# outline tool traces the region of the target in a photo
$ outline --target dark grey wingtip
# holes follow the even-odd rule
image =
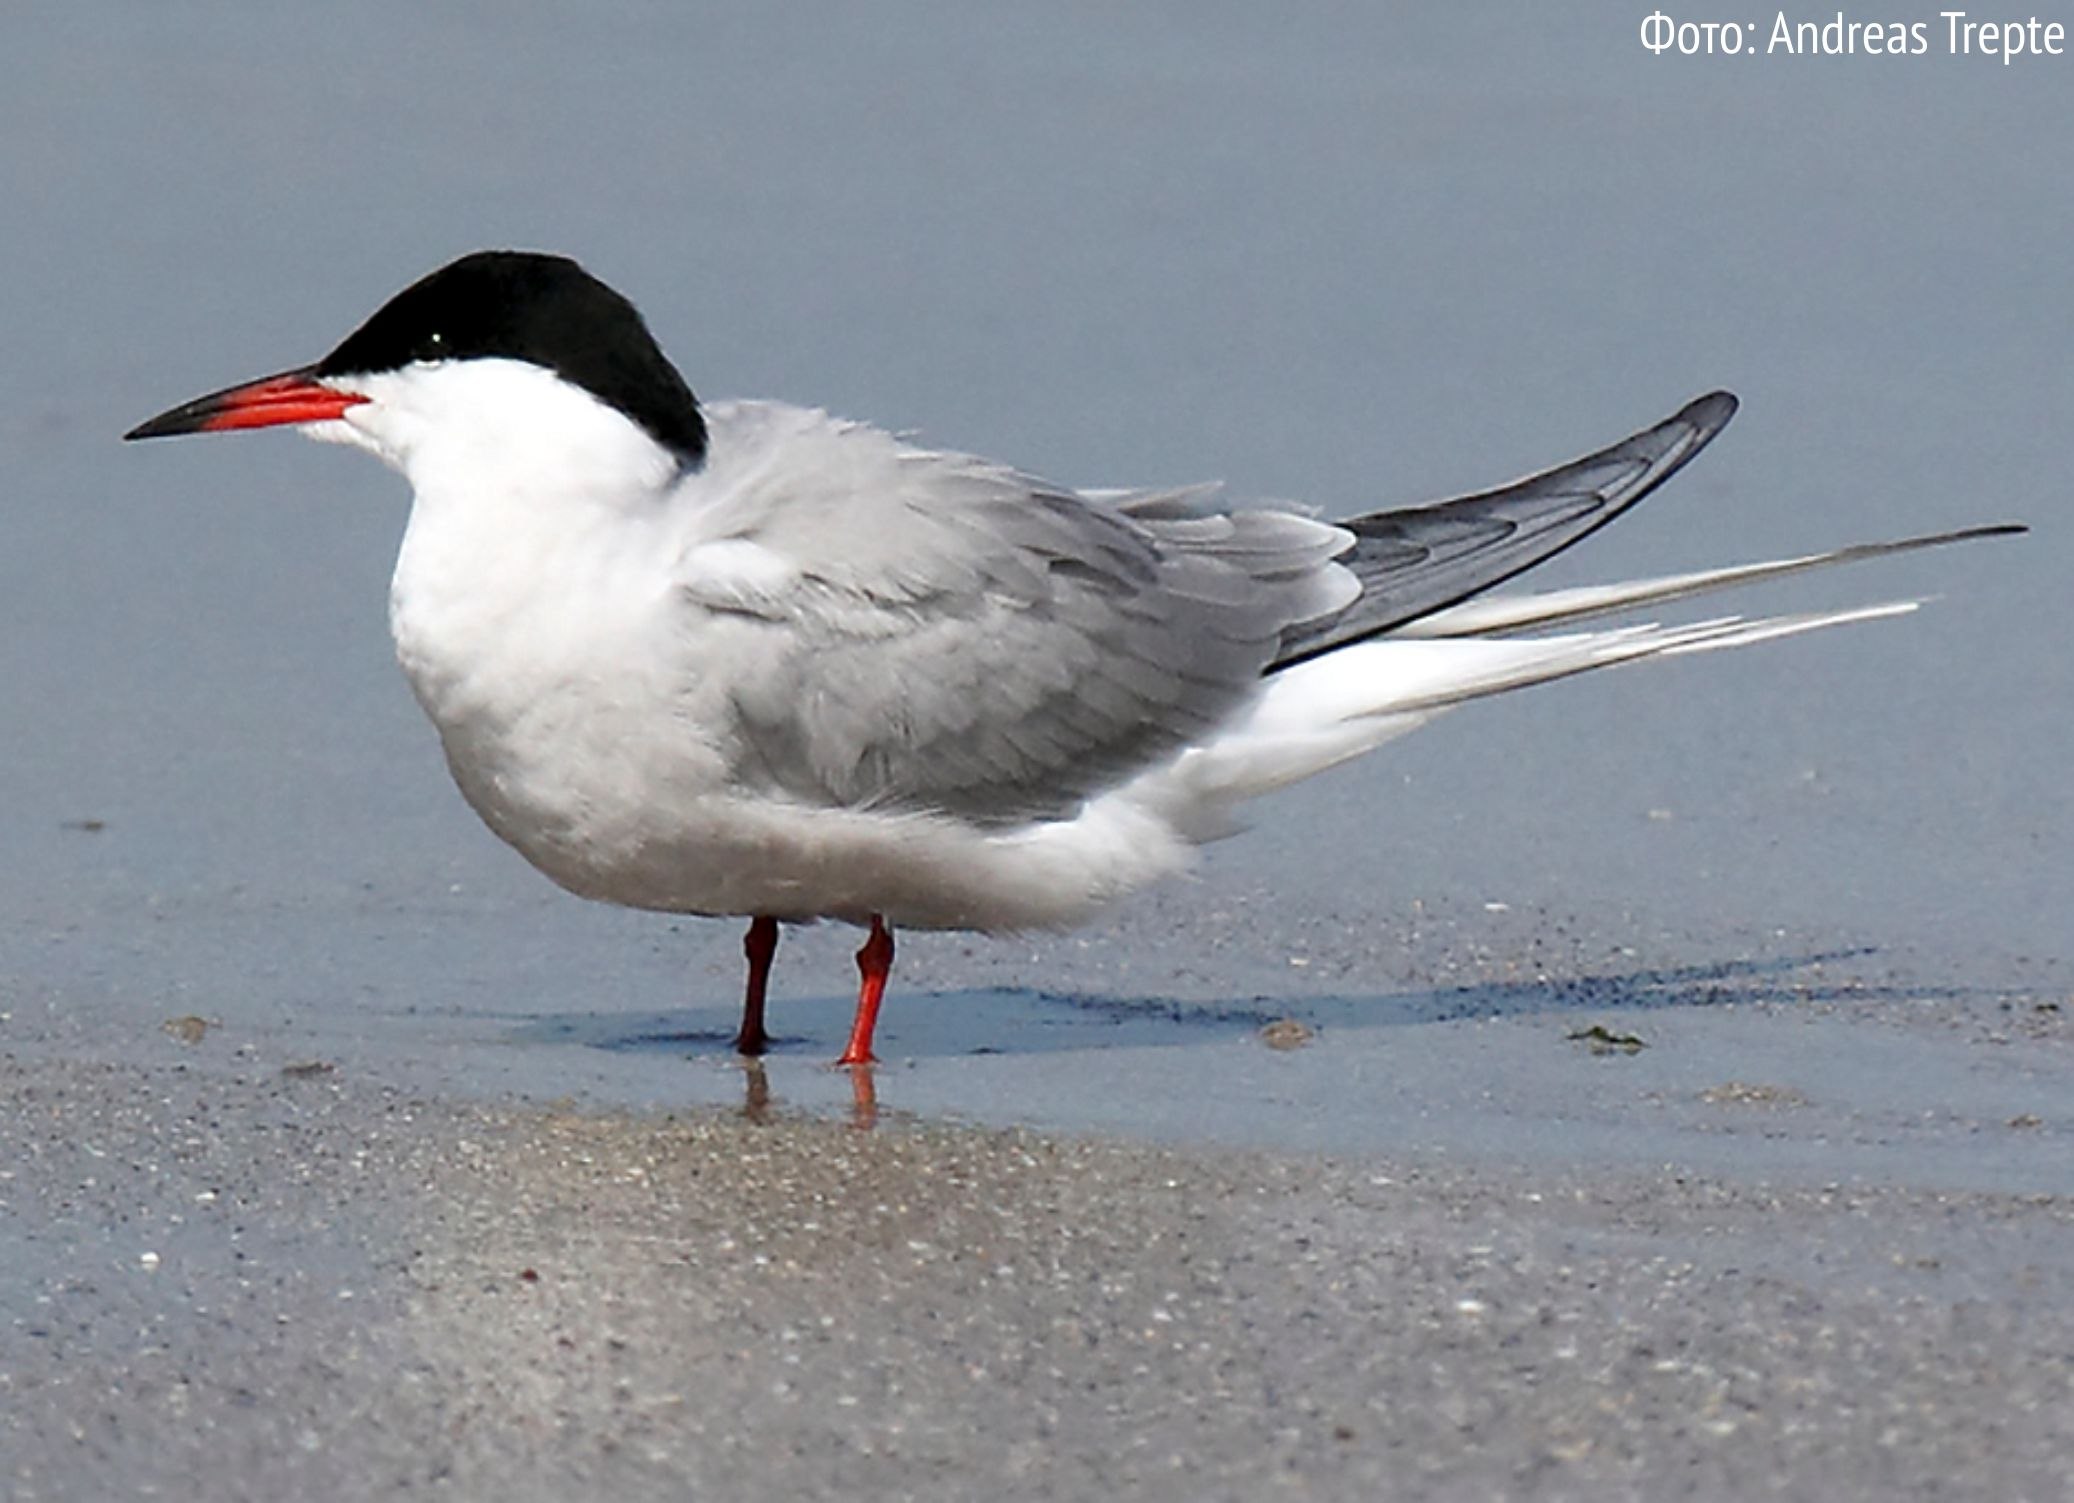
[[[1725,389],[1718,389],[1693,400],[1672,417],[1671,421],[1686,420],[1705,432],[1706,439],[1710,439],[1723,428],[1739,409],[1741,400]]]
[[[1692,459],[1719,435],[1740,409],[1740,399],[1722,388],[1693,399],[1664,420],[1596,453],[1530,476],[1486,495],[1502,495],[1519,492],[1630,452],[1642,452],[1664,435],[1682,428],[1690,430],[1666,445],[1653,462],[1620,493],[1598,525],[1603,525],[1641,500]],[[1575,542],[1595,527],[1570,540]]]
[[[1288,667],[1458,603],[1521,573],[1604,527],[1649,495],[1709,445],[1737,412],[1739,400],[1726,390],[1715,390],[1690,401],[1670,416],[1603,449],[1494,489],[1413,507],[1374,513],[1340,522],[1356,540],[1340,561],[1361,580],[1363,595],[1335,616],[1297,625],[1285,634],[1282,653],[1271,668]]]

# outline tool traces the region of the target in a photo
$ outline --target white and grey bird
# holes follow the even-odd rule
[[[1121,895],[1182,870],[1249,800],[1359,755],[1464,701],[1617,663],[1718,649],[1911,610],[1911,600],[1807,614],[1574,629],[1603,614],[1843,561],[2021,528],[1991,526],[1689,574],[1507,598],[1482,593],[1611,522],[1689,461],[1731,418],[1736,399],[1718,391],[1615,446],[1500,489],[1331,523],[1276,509],[1221,509],[1211,488],[1084,492],[810,409],[764,401],[698,402],[629,302],[566,258],[495,250],[468,255],[410,285],[317,363],[196,399],[138,426],[129,439],[279,425],[368,449],[405,475],[415,493],[389,596],[396,652],[464,796],[492,830],[568,891],[637,909],[751,918],[741,1051],[765,1049],[764,991],[780,922],[836,919],[867,927],[859,1005],[843,1062],[867,1063],[897,926],[1005,931],[1073,925]]]

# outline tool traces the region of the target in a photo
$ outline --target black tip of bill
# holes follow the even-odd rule
[[[209,405],[213,399],[206,397],[186,403],[155,416],[136,426],[122,435],[124,441],[183,435],[203,430],[215,411]]]

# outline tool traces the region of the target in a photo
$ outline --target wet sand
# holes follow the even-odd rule
[[[366,1061],[293,1057],[281,1038],[231,1038],[187,1023],[139,1047],[147,1062],[10,1055],[0,1067],[6,1344],[0,1362],[0,1488],[13,1498],[768,1497],[1486,1497],[2065,1497],[2074,1442],[2074,1209],[2065,1195],[1782,1176],[1772,1182],[1577,1152],[1499,1155],[1467,1145],[1341,1156],[1154,1144],[919,1120],[898,1104],[927,1064],[878,1071],[876,1113],[860,1115],[849,1074],[795,1059],[749,1075],[706,1054],[675,1061],[681,1076],[733,1079],[739,1104],[672,1112],[436,1094],[388,1083]],[[1826,1141],[1819,1087],[1724,1080],[1691,1104],[1745,1140]],[[2066,1121],[2018,1116],[1968,1129],[2011,1180],[2064,1176]],[[1549,1074],[1618,1070],[1637,1056],[1558,1019]],[[1975,1017],[1918,1008],[1907,1033],[1993,1053]],[[2067,1069],[2068,1040],[2056,1014],[2034,1007],[2026,1048]],[[1799,1029],[1800,1021],[1745,1009],[1744,1035]],[[826,1110],[790,1106],[790,1081],[826,1086]],[[1253,1055],[1302,1064],[1320,1045],[1286,1054],[1249,1039]],[[1860,1115],[1858,1136],[1907,1134]],[[1861,1018],[1870,1044],[1894,1025]]]

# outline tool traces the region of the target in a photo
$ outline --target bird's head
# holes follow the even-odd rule
[[[700,464],[707,432],[697,401],[629,301],[567,258],[531,252],[481,251],[444,266],[395,295],[338,346],[316,363],[241,384],[184,403],[130,430],[126,440],[291,425],[315,438],[367,447],[410,477],[419,489],[443,472],[535,474],[567,468],[676,470]]]

